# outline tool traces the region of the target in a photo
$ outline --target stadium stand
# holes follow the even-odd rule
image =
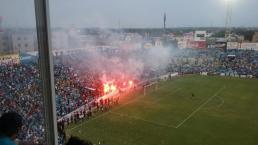
[[[0,65],[0,114],[9,111],[15,111],[20,113],[26,119],[25,123],[25,127],[22,128],[22,133],[18,135],[20,139],[31,140],[37,143],[42,143],[44,140],[44,121],[42,113],[43,108],[40,84],[39,71],[36,63],[18,64],[8,63]],[[217,49],[207,50],[196,50],[188,49],[186,50],[177,50],[173,55],[168,67],[164,70],[160,70],[156,71],[146,68],[141,76],[140,80],[147,80],[155,76],[175,72],[182,74],[189,74],[205,72],[214,75],[219,75],[223,74],[229,76],[247,76],[258,77],[258,52],[251,50],[233,50],[225,51]],[[93,101],[103,94],[103,89],[99,74],[89,69],[80,69],[81,66],[77,63],[75,56],[66,56],[65,60],[69,60],[69,62],[61,63],[55,63],[54,68],[57,113],[58,119],[75,110],[81,106]],[[90,104],[86,109],[74,113],[72,117],[68,120],[62,120],[59,123],[59,132],[64,133],[64,124],[75,121],[83,116],[87,117],[91,116],[91,108],[99,105],[97,104]],[[61,145],[65,138],[65,134],[59,141]],[[92,90],[91,88],[95,88],[97,90]],[[85,64],[86,66],[91,64]]]

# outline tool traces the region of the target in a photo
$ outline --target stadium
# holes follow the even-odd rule
[[[91,140],[96,144],[124,145],[139,144],[232,144],[255,144],[257,133],[257,94],[257,64],[258,52],[251,50],[233,50],[225,52],[221,50],[176,50],[169,48],[163,48],[164,52],[156,53],[156,48],[143,51],[130,53],[121,51],[115,53],[105,50],[98,51],[93,53],[80,51],[65,55],[55,57],[54,73],[55,79],[56,103],[58,122],[59,142],[62,143],[66,137],[75,136]],[[18,63],[11,61],[1,65],[1,106],[8,106],[1,109],[2,113],[9,110],[20,112],[25,116],[28,128],[23,128],[24,135],[29,131],[29,136],[19,136],[22,138],[40,143],[44,141],[44,119],[41,113],[42,109],[40,86],[34,82],[40,79],[36,63],[32,60]],[[61,60],[70,60],[69,63]],[[21,112],[25,107],[27,111]],[[123,57],[125,52],[128,57]],[[19,77],[24,76],[25,80]],[[233,59],[232,54],[236,55]]]
[[[182,2],[177,0],[173,1],[156,1],[142,0],[141,2],[134,0],[120,2],[111,0],[101,2],[78,0],[74,2],[59,0],[15,0],[11,2],[4,0],[0,2],[0,145],[258,145],[258,31],[257,22],[252,19],[257,17],[257,1],[239,2],[234,0],[208,1]],[[221,20],[221,15],[225,12],[226,21]]]

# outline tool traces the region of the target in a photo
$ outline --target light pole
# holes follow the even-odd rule
[[[232,4],[233,0],[225,0],[226,4],[226,13],[225,28],[225,38],[228,42],[228,39],[230,39],[231,29],[232,13]]]

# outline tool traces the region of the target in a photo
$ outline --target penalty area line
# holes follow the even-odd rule
[[[225,89],[225,86],[221,88],[213,95],[202,104],[190,114],[180,123],[174,128],[178,128],[182,125],[193,116],[201,109],[203,108],[201,107],[203,107],[215,97],[223,90]]]
[[[79,124],[71,128],[67,129],[68,131],[72,131],[80,127],[81,127],[86,124],[97,119],[105,116],[111,113],[113,112],[111,111],[115,111],[120,109],[121,108],[122,108],[127,105],[137,101],[141,98],[145,98],[147,96],[143,96],[141,97],[136,97],[133,99],[114,108],[110,110],[106,111],[108,112],[103,112],[102,114],[95,116],[92,118],[88,120],[86,120],[83,122],[82,122]],[[173,93],[173,94],[179,91],[180,90],[182,89],[180,88],[178,88],[174,90]],[[172,127],[171,125],[170,127]]]
[[[109,114],[110,114],[112,109],[110,110],[106,111],[108,112],[103,112],[102,114],[95,116],[94,117],[90,119],[85,121],[86,122],[81,122],[83,123],[79,124],[76,126],[70,129],[67,130],[71,131],[80,127],[84,125],[85,124],[90,123],[88,122],[93,121],[97,119],[105,116]],[[121,105],[116,108],[113,109],[115,110],[119,109],[125,106],[138,100],[140,97],[137,97],[129,101],[128,102]]]
[[[220,108],[225,102],[225,100],[221,97],[217,96],[217,98],[219,98],[221,102],[218,106],[217,108]]]
[[[95,116],[92,118],[81,123],[76,126],[75,126],[72,128],[68,129],[68,131],[71,131],[76,129],[88,123],[97,119],[105,116],[111,113],[111,110],[115,110],[114,111],[119,109],[138,100],[141,98],[144,98],[142,97],[136,97],[131,100],[116,107],[112,109],[107,111],[108,112],[103,112],[102,114]]]

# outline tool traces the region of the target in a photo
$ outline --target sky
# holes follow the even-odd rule
[[[72,27],[84,28],[89,27],[116,28],[141,28],[158,28],[163,27],[163,16],[166,12],[167,20],[167,27],[211,27],[209,26],[217,27],[217,26],[221,27],[225,26],[226,8],[226,4],[225,0],[49,0],[50,10],[50,17],[51,27],[63,27],[67,28]],[[35,27],[35,19],[34,4],[33,0],[0,0],[0,15],[2,18],[2,27]],[[232,0],[232,22],[231,26],[250,27],[258,27],[258,0]]]

